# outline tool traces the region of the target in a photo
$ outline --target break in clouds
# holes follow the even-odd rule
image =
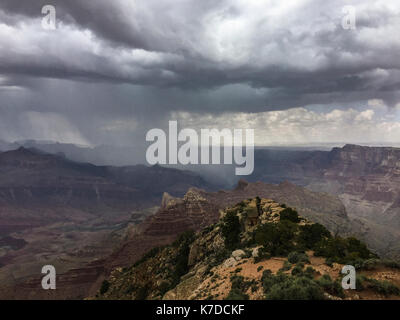
[[[240,0],[220,1],[175,0],[171,1],[147,0],[140,1],[116,0],[77,1],[2,0],[0,6],[0,139],[11,141],[25,139],[51,140],[89,145],[108,144],[134,145],[144,143],[145,132],[152,128],[167,128],[169,120],[178,120],[180,127],[203,128],[255,128],[255,141],[257,145],[302,144],[338,142],[371,143],[397,143],[400,136],[400,37],[400,2],[396,0],[317,1],[313,0],[283,1]],[[56,7],[57,30],[43,30],[41,9],[46,3]],[[355,6],[356,28],[348,30],[342,27],[342,8],[347,5]]]

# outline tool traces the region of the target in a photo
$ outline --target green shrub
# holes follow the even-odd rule
[[[261,280],[264,290],[264,292],[268,292],[273,285],[280,282],[280,281],[284,281],[286,279],[286,275],[282,273],[278,273],[277,277],[273,275],[271,271],[272,270],[267,269],[263,272]]]
[[[304,253],[294,252],[290,252],[288,256],[288,261],[293,264],[300,262],[305,263],[310,263],[308,256]]]
[[[332,262],[337,262],[342,264],[346,264],[357,265],[358,267],[363,265],[363,260],[372,258],[376,258],[377,256],[369,251],[365,244],[358,240],[354,238],[350,238],[344,239],[340,237],[336,237],[334,238],[324,239],[315,245],[315,255],[325,257]]]
[[[366,279],[366,277],[362,275],[357,274],[356,277],[356,289],[357,291],[361,291],[365,289],[364,284],[364,283]]]
[[[353,237],[351,237],[346,239],[346,249],[349,254],[356,254],[359,258],[363,259],[367,259],[371,257],[371,253],[368,249],[366,245],[359,240]]]
[[[344,297],[344,294],[343,289],[339,281],[333,281],[329,275],[325,273],[322,277],[317,280],[317,282],[323,289],[325,291],[335,296]]]
[[[267,291],[266,295],[267,299],[276,300],[320,300],[324,299],[323,292],[316,282],[306,277],[286,277],[282,282],[276,283]]]
[[[258,195],[256,198],[256,205],[258,213],[260,214],[262,210],[261,209],[261,199]]]
[[[149,294],[150,293],[150,289],[147,283],[145,286],[141,287],[138,288],[135,298],[135,300],[145,300]]]
[[[177,239],[173,242],[172,246],[174,247],[178,247],[187,245],[188,243],[189,245],[194,241],[195,237],[195,233],[191,229],[180,234]]]
[[[228,295],[225,300],[247,300],[249,299],[248,295],[244,293],[246,290],[249,284],[245,282],[244,281],[244,277],[235,275],[231,277],[231,285],[232,283],[231,289]]]
[[[353,265],[357,270],[373,270],[381,266],[390,268],[399,269],[400,269],[400,265],[398,262],[391,260],[383,260],[376,258],[370,258],[365,260],[361,258],[359,258],[352,261],[347,264]]]
[[[249,249],[244,249],[245,255],[244,254],[243,258],[247,258],[247,259],[252,257],[252,251]]]
[[[125,294],[131,294],[133,293],[135,289],[133,285],[131,283],[125,291]]]
[[[325,262],[326,265],[330,267],[334,267],[333,266],[334,259],[330,258],[327,258]]]
[[[149,259],[154,257],[162,251],[165,247],[156,247],[154,248],[153,248],[146,253],[137,261],[133,264],[133,267],[136,267],[143,263],[145,261]]]
[[[300,230],[298,238],[299,238],[298,242],[302,244],[305,248],[310,249],[314,249],[315,245],[325,238],[331,238],[331,233],[322,225],[318,223],[314,223],[316,224],[300,226]]]
[[[386,267],[397,269],[400,269],[400,263],[392,260],[390,260],[384,259],[386,260],[382,260],[382,264]]]
[[[258,227],[255,231],[255,240],[256,244],[262,245],[272,256],[282,256],[286,255],[295,248],[294,241],[297,229],[297,225],[287,220],[283,220],[278,223],[266,223]]]
[[[292,265],[288,260],[285,260],[283,265],[281,269],[280,270],[280,271],[284,272],[282,271],[287,271],[291,269]]]
[[[310,278],[311,279],[315,278],[314,277],[315,269],[314,269],[310,266],[308,266],[304,272],[304,274],[305,276]]]
[[[369,278],[365,280],[368,282],[368,288],[380,294],[382,294],[386,296],[391,295],[400,295],[400,288],[394,284],[385,280],[386,281],[381,281]]]
[[[258,256],[254,258],[254,262],[257,263],[261,261],[267,260],[267,259],[271,258],[271,256],[269,252],[267,251],[265,247],[262,247],[258,249]]]
[[[246,203],[243,201],[242,201],[239,203],[235,205],[237,206],[241,209],[244,209],[242,208],[246,207]]]
[[[175,258],[174,269],[171,276],[172,277],[172,281],[170,289],[174,288],[180,281],[180,277],[187,273],[189,268],[188,267],[188,258],[190,250],[190,246],[195,239],[195,235],[193,231],[189,231],[182,233],[174,243],[173,245],[179,249]]]
[[[324,239],[317,244],[315,250],[315,255],[334,259],[334,261],[336,261],[346,256],[346,244],[344,240],[344,239],[338,237],[334,238]]]
[[[280,212],[280,220],[288,220],[294,223],[296,223],[300,222],[300,219],[296,210],[294,210],[291,208],[286,208]]]
[[[231,289],[228,295],[225,299],[226,300],[248,300],[249,298],[249,296],[240,291],[233,289]]]
[[[223,220],[222,229],[222,234],[225,240],[225,244],[226,248],[232,250],[236,248],[240,242],[240,238],[241,226],[239,221],[239,217],[234,213],[232,212],[228,212],[224,218]]]
[[[299,260],[299,256],[298,252],[290,252],[287,257],[289,262],[293,264],[297,263]]]
[[[159,289],[161,296],[163,296],[168,290],[169,292],[170,284],[170,283],[166,281],[163,281],[160,285],[158,289]]]
[[[100,294],[102,295],[104,294],[109,290],[110,284],[107,280],[104,280],[101,285],[100,290]]]
[[[207,234],[212,231],[215,227],[215,224],[211,224],[213,225],[210,225],[204,228],[203,229],[201,232],[201,233],[203,236]]]
[[[231,250],[228,250],[224,248],[224,249],[218,251],[215,255],[215,260],[212,264],[211,267],[217,266],[218,265],[225,260],[231,256]]]
[[[311,279],[302,275],[300,276],[291,276],[278,272],[278,274],[274,276],[270,270],[265,270],[261,279],[265,295],[267,299],[280,300],[311,300],[315,299],[319,300],[324,299],[322,288],[318,284],[318,283]]]
[[[297,265],[292,269],[291,273],[293,276],[297,275],[301,275],[303,272],[303,267],[302,267],[298,265]]]

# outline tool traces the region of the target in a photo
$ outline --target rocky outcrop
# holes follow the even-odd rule
[[[139,226],[140,232],[130,239],[107,259],[107,269],[111,270],[113,267],[130,265],[139,259],[145,252],[154,247],[166,244],[173,240],[181,233],[188,230],[200,230],[218,221],[220,217],[221,210],[234,205],[246,199],[257,197],[268,198],[295,208],[303,216],[324,225],[333,232],[348,235],[351,231],[351,223],[347,216],[345,208],[338,198],[324,193],[316,193],[288,182],[278,185],[266,184],[261,182],[249,183],[242,180],[234,190],[213,192],[207,192],[201,189],[191,188],[182,199],[171,198],[166,194],[162,201],[163,205],[155,215],[150,217]],[[191,263],[195,263],[191,257]],[[195,253],[200,254],[200,251]]]
[[[287,300],[298,299],[302,300],[383,299],[398,299],[400,289],[396,284],[400,278],[399,265],[392,261],[381,261],[361,242],[354,238],[345,238],[333,237],[328,230],[297,214],[293,209],[268,199],[260,198],[246,199],[234,206],[223,210],[222,218],[216,223],[196,233],[187,233],[171,244],[147,253],[139,262],[125,268],[116,267],[106,279],[106,286],[88,299],[157,300],[240,300],[246,299],[259,300]],[[349,264],[357,256],[357,293],[353,290],[342,290],[340,284],[342,277],[341,270],[345,264]],[[260,214],[253,229],[248,230],[242,222],[237,225],[234,221],[245,221],[255,202],[260,208]],[[205,198],[205,194],[200,195],[190,194],[197,199]],[[261,248],[261,255],[251,253]],[[331,249],[340,245],[341,251]],[[312,242],[309,237],[313,228]]]
[[[250,180],[278,183],[287,180],[317,192],[325,192],[339,197],[346,208],[347,214],[354,224],[353,229],[359,231],[359,235],[370,245],[378,250],[380,254],[395,258],[400,258],[399,246],[391,244],[400,243],[400,174],[400,149],[389,147],[369,147],[349,144],[341,148],[334,148],[330,151],[278,151],[262,150],[256,153],[255,171]]]
[[[243,250],[239,249],[237,250],[236,250],[232,252],[232,256],[236,261],[240,261],[246,254]]]

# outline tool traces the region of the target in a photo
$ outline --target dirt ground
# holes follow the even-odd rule
[[[282,268],[286,258],[279,258],[275,257],[267,260],[255,263],[253,258],[244,259],[238,262],[236,266],[227,268],[222,265],[216,267],[212,269],[213,275],[208,278],[198,287],[198,291],[204,293],[198,299],[208,299],[212,296],[212,299],[221,300],[227,297],[231,289],[231,283],[230,279],[232,275],[243,276],[245,281],[255,280],[258,285],[256,290],[250,288],[246,293],[251,300],[256,300],[263,299],[264,295],[261,283],[261,278],[264,270],[269,269],[274,275]],[[325,258],[314,256],[312,251],[307,252],[311,264],[305,264],[306,269],[309,265],[316,270],[316,279],[328,273],[333,280],[337,279],[340,275],[343,265],[335,263],[331,267],[325,264]],[[386,280],[400,286],[400,271],[387,268],[380,268],[375,270],[361,272],[364,276],[378,280]],[[378,300],[385,299],[400,300],[399,296],[384,296],[376,293],[371,290],[367,289],[362,291],[352,290],[345,290],[346,300]],[[284,272],[290,274],[291,270]]]

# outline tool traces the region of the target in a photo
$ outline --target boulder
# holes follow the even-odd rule
[[[237,261],[241,260],[246,254],[243,250],[239,249],[232,252],[232,257]]]
[[[253,249],[252,252],[252,257],[255,258],[259,256],[259,249],[262,247],[257,247]]]
[[[236,262],[235,258],[231,257],[229,258],[223,263],[224,267],[228,268],[233,267],[237,265],[237,260]]]

